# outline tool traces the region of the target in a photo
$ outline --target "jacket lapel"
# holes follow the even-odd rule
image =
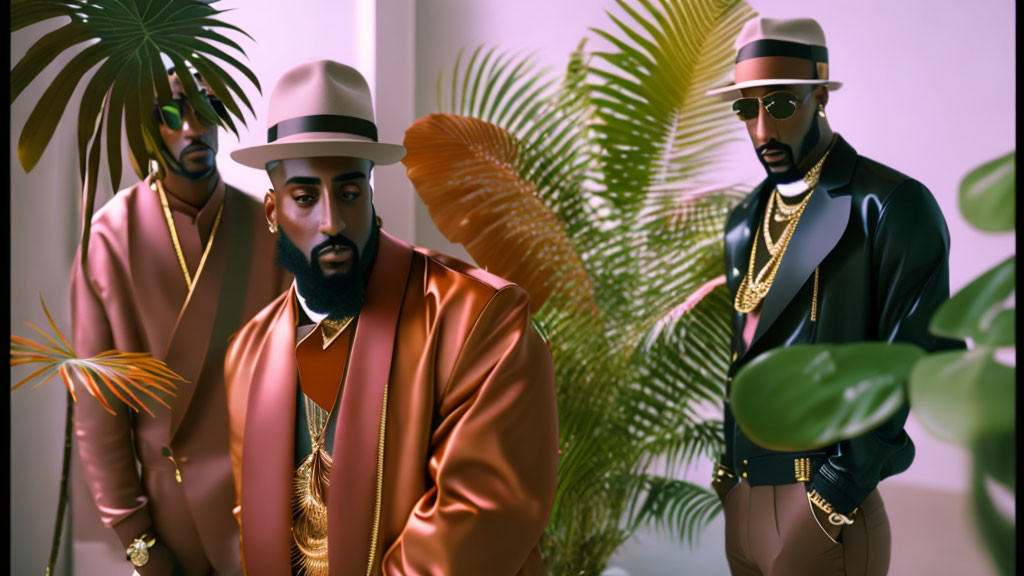
[[[329,566],[331,575],[353,575],[366,573],[371,551],[371,540],[376,540],[373,530],[378,528],[375,518],[379,513],[378,490],[378,458],[383,426],[382,415],[396,337],[397,325],[407,284],[412,254],[410,246],[381,230],[378,254],[368,282],[365,299],[357,324],[337,420],[332,459],[334,463],[328,493]],[[375,563],[379,561],[382,543],[376,542]]]
[[[727,282],[731,295],[734,299],[743,277],[747,274],[752,243],[756,237],[755,232],[759,230],[760,218],[764,205],[765,190],[768,185],[766,179],[737,207],[732,226],[726,231],[725,242],[727,262],[730,269],[726,270]]]
[[[250,216],[244,213],[245,203],[237,201],[236,191],[229,189],[225,191],[221,220],[206,261],[202,265],[194,288],[189,294],[180,311],[165,354],[168,365],[173,366],[186,381],[179,388],[172,405],[169,440],[173,441],[184,419],[207,365],[209,370],[223,370],[222,363],[228,336],[240,326],[251,255],[244,248],[250,244],[252,225]]]
[[[241,488],[241,517],[247,573],[251,576],[291,574],[290,554],[292,517],[290,504],[292,480],[294,471],[294,440],[296,405],[295,335],[293,297],[290,290],[272,321],[257,356],[249,391],[244,437]]]
[[[819,184],[811,196],[788,246],[769,292],[765,298],[759,322],[747,353],[756,346],[759,340],[771,327],[818,266],[835,247],[845,232],[850,217],[851,197],[847,194],[834,197],[829,192],[845,185],[849,182],[856,157],[855,151],[840,137],[837,141],[830,160],[826,162]]]

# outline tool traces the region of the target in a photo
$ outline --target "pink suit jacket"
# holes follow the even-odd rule
[[[347,371],[335,410],[339,410],[327,500],[330,574],[335,575],[544,575],[538,542],[548,522],[555,491],[557,460],[557,422],[552,360],[549,349],[531,325],[528,295],[521,289],[483,271],[431,251],[412,248],[382,231],[377,259],[368,282],[367,295],[357,323]],[[291,487],[293,478],[296,386],[294,298],[290,289],[250,321],[231,343],[225,362],[231,429],[231,443],[245,571],[251,576],[290,574]]]
[[[86,481],[106,525],[112,527],[125,546],[147,529],[169,548],[186,574],[241,574],[237,524],[231,514],[235,496],[229,454],[227,414],[222,372],[227,336],[269,302],[290,282],[290,276],[274,265],[274,238],[258,229],[265,216],[262,203],[229,186],[225,191],[222,218],[203,271],[192,293],[188,293],[157,194],[150,189],[148,179],[116,195],[94,216],[87,269],[82,269],[80,252],[75,260],[70,289],[75,352],[88,357],[109,349],[151,353],[188,381],[179,385],[176,398],[164,398],[172,407],[171,411],[146,398],[155,418],[143,413],[133,414],[107,392],[106,397],[118,414],[110,415],[93,399],[80,395],[75,414],[75,429]],[[243,292],[221,295],[221,287],[231,270],[245,270],[229,262],[233,237],[250,238],[240,257],[248,259],[248,272],[232,283],[243,287]],[[234,301],[232,326],[214,327],[226,299]],[[161,454],[165,446],[171,450],[174,462]],[[216,332],[226,334],[221,342],[211,340]],[[175,465],[181,472],[182,484],[176,482]]]

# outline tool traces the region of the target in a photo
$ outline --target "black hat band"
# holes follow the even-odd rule
[[[272,143],[278,139],[298,134],[313,132],[334,132],[351,134],[366,137],[377,143],[378,139],[377,128],[374,122],[357,117],[323,114],[298,117],[281,121],[268,129],[268,143]]]

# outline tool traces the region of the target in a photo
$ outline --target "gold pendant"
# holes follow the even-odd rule
[[[332,459],[318,444],[303,461],[296,472],[293,488],[293,510],[292,533],[295,546],[293,554],[300,568],[300,573],[312,576],[329,576],[328,561],[328,514],[325,502]]]

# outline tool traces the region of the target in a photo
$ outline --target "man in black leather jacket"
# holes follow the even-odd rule
[[[945,220],[931,193],[918,181],[863,156],[830,128],[825,110],[830,93],[841,85],[829,79],[824,34],[815,20],[755,18],[746,24],[738,37],[735,83],[709,92],[733,100],[733,109],[744,123],[768,177],[730,213],[725,229],[726,280],[734,299],[731,379],[740,368],[765,351],[794,344],[866,341],[909,342],[930,350],[958,346],[928,333],[929,318],[949,294],[948,264],[949,238]],[[725,447],[712,483],[726,507],[726,553],[733,575],[887,574],[890,554],[889,522],[876,487],[880,480],[909,468],[915,447],[903,428],[910,408],[906,405],[874,431],[814,452],[780,453],[756,445],[736,426],[728,402],[728,384],[724,407]]]

